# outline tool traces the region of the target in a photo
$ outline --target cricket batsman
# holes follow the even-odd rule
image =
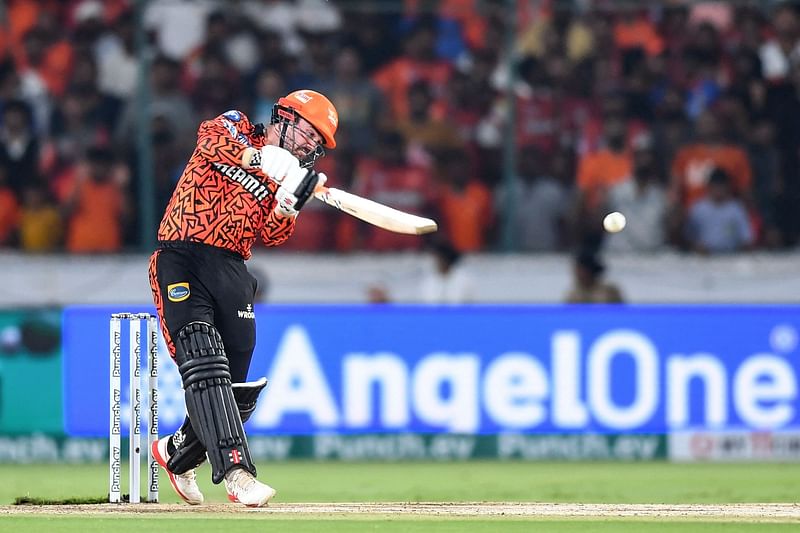
[[[255,240],[260,237],[267,246],[276,246],[286,241],[294,230],[297,215],[317,186],[326,183],[325,174],[315,172],[312,167],[327,149],[334,148],[339,115],[331,102],[321,94],[307,89],[291,93],[274,104],[270,125],[253,124],[241,111],[232,110],[199,125],[196,145],[166,209],[158,231],[159,244],[149,261],[149,278],[165,341],[181,375],[188,417],[178,431],[155,442],[152,451],[179,496],[189,504],[201,504],[204,499],[196,481],[195,469],[208,457],[215,485],[223,481],[230,500],[254,507],[265,506],[277,491],[257,480],[243,425],[254,411],[258,396],[267,381],[246,382],[255,344],[255,316],[252,309],[258,283],[245,266]]]

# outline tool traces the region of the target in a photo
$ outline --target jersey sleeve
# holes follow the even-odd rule
[[[296,217],[286,217],[279,215],[270,207],[267,210],[265,222],[261,231],[261,236],[262,240],[266,246],[277,246],[282,244],[291,236],[294,231],[296,221]]]
[[[224,115],[220,115],[214,119],[202,122],[198,130],[197,151],[201,157],[209,161],[238,166],[242,164],[242,155],[248,144],[244,142],[245,136],[242,129],[247,126],[246,119],[235,123]]]

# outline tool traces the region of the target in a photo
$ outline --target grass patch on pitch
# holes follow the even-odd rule
[[[15,497],[13,504],[16,505],[31,505],[35,506],[48,505],[86,505],[108,503],[108,497],[102,497],[66,498],[58,499],[48,498],[44,498],[25,496]],[[123,498],[123,501],[129,501],[129,498]]]

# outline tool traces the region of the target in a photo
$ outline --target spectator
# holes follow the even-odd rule
[[[240,90],[238,73],[227,61],[223,53],[219,51],[208,49],[199,58],[200,69],[191,94],[193,111],[202,117],[217,116],[221,110],[234,109],[241,109],[243,103]]]
[[[454,247],[446,242],[439,242],[431,246],[434,258],[434,269],[426,274],[420,284],[420,296],[422,303],[431,304],[463,304],[472,302],[475,298],[475,283],[472,277],[463,266],[461,253]]]
[[[566,303],[623,303],[623,297],[619,288],[614,284],[603,280],[602,276],[605,270],[605,266],[593,252],[587,251],[581,251],[573,258],[573,284],[566,296]]]
[[[174,129],[179,146],[191,146],[197,124],[196,114],[189,99],[181,90],[179,84],[180,67],[179,63],[164,56],[158,56],[152,61],[151,80],[151,99],[149,109],[151,119],[161,115],[166,118]],[[126,147],[130,150],[135,142],[138,117],[142,112],[137,101],[131,100],[127,104],[115,133],[115,141],[118,146]]]
[[[357,49],[363,63],[363,68],[366,73],[371,74],[397,57],[398,52],[396,48],[395,39],[387,39],[387,36],[396,37],[393,31],[395,19],[391,14],[377,12],[366,12],[362,10],[349,11],[344,21],[345,25],[343,36],[343,42],[345,46],[351,46]]]
[[[444,115],[447,119],[448,124],[466,145],[474,145],[477,141],[477,128],[482,119],[490,112],[492,103],[495,96],[494,92],[490,87],[477,85],[467,74],[455,71],[448,81]]]
[[[463,150],[454,149],[440,152],[436,173],[441,187],[438,196],[438,207],[441,213],[440,219],[444,232],[454,248],[460,252],[473,252],[485,249],[490,229],[494,222],[491,192],[480,180],[476,178],[468,156]]]
[[[757,53],[743,47],[735,53],[732,60],[733,78],[727,91],[741,102],[750,115],[754,114],[764,108],[767,92],[767,86],[763,79],[761,63]]]
[[[397,121],[397,128],[404,136],[411,155],[411,161],[422,166],[432,166],[432,155],[438,151],[456,149],[462,147],[463,143],[459,135],[446,121],[435,118],[432,108],[433,103],[433,96],[428,83],[420,80],[410,85],[408,97],[409,111],[408,117]]]
[[[100,123],[96,120],[97,116],[93,116],[90,99],[87,95],[76,90],[69,90],[61,100],[61,104],[54,112],[52,122],[52,132],[46,147],[47,153],[58,159],[57,163],[61,165],[67,165],[84,156],[87,149],[94,145],[108,143],[112,134],[106,124]],[[53,170],[57,172],[57,168]]]
[[[696,123],[696,140],[680,148],[676,154],[671,166],[671,192],[682,207],[687,208],[705,194],[710,174],[717,168],[724,170],[731,178],[731,185],[735,194],[744,199],[748,198],[751,192],[752,172],[746,152],[737,146],[732,145],[725,140],[716,117],[712,112],[708,111],[700,115]]]
[[[7,185],[7,173],[5,167],[0,166],[0,246],[8,246],[12,244],[12,240],[16,232],[19,221],[19,204],[16,193]]]
[[[338,30],[342,22],[342,18],[335,3],[318,0],[299,0],[291,2],[284,0],[267,0],[260,2],[251,2],[243,4],[243,13],[250,20],[254,21],[260,29],[279,33],[283,41],[283,47],[291,54],[299,54],[305,51],[305,43],[302,37],[301,31],[322,32],[332,32]]]
[[[520,62],[519,71],[521,82],[525,84],[519,88],[516,100],[515,118],[516,122],[517,142],[523,145],[532,145],[541,151],[554,151],[557,141],[556,133],[557,128],[555,90],[552,86],[552,79],[548,77],[543,64],[537,59],[530,57]]]
[[[123,100],[128,100],[133,97],[137,82],[140,60],[137,56],[133,11],[127,11],[117,18],[112,27],[113,31],[108,32],[99,38],[96,48],[98,71],[98,83],[101,91]]]
[[[162,212],[166,207],[185,166],[184,156],[176,144],[175,134],[170,123],[162,117],[156,117],[151,125],[153,153],[152,151],[156,204],[156,212]]]
[[[200,45],[205,36],[207,16],[223,3],[218,0],[211,0],[199,2],[192,0],[171,0],[167,2],[150,2],[145,10],[144,17],[145,26],[154,36],[157,47],[167,58],[178,61]]]
[[[602,136],[598,147],[582,156],[579,161],[577,172],[577,185],[589,204],[596,204],[609,186],[614,184],[630,176],[631,160],[627,145],[629,125],[621,112],[615,110],[605,116],[602,126]]]
[[[652,129],[654,140],[654,147],[656,151],[659,166],[662,172],[666,174],[666,169],[674,159],[678,150],[689,142],[693,126],[685,113],[685,104],[682,93],[673,87],[666,87],[655,107],[655,118]]]
[[[469,5],[474,0],[445,0],[437,6],[436,13],[437,40],[436,45],[437,55],[452,62],[458,60],[467,50],[464,40],[465,30],[464,25],[469,23],[469,15],[475,11],[475,6]],[[405,17],[401,24],[402,29],[416,21],[420,14],[420,6],[417,0],[405,0]]]
[[[784,245],[784,239],[776,215],[779,209],[781,195],[784,183],[780,158],[780,152],[776,147],[775,128],[772,122],[763,117],[758,117],[753,120],[748,147],[748,156],[752,163],[754,183],[754,204],[757,211],[763,237],[764,244],[771,248],[776,248]]]
[[[402,135],[395,131],[389,130],[380,132],[375,150],[376,157],[364,157],[357,165],[353,192],[404,211],[424,215],[434,203],[435,192],[429,181],[428,172],[409,164],[406,157],[406,146]],[[347,220],[349,231],[342,230],[339,246],[345,249],[356,247],[370,251],[420,250],[423,241],[418,237],[393,233],[352,220]]]
[[[549,156],[532,146],[525,146],[519,150],[516,176],[508,189],[503,185],[499,186],[495,194],[495,209],[497,213],[510,212],[512,218],[508,221],[515,235],[515,248],[527,252],[554,251],[561,248],[565,242],[565,215],[568,209],[570,197],[569,192],[564,182],[558,174],[558,169],[567,167],[565,160],[572,155],[562,151]]]
[[[788,1],[776,8],[771,21],[774,32],[774,37],[763,43],[759,50],[760,56],[764,71],[765,78],[771,81],[779,81],[788,76],[791,63],[800,60],[800,18],[796,6]]]
[[[761,10],[756,5],[741,5],[736,8],[732,39],[735,47],[740,50],[746,50],[758,54],[764,37],[765,17]]]
[[[20,211],[19,240],[22,250],[29,252],[52,252],[57,250],[62,243],[63,233],[63,222],[57,205],[51,198],[47,188],[39,184],[28,184],[23,188],[22,197],[22,205]]]
[[[622,121],[624,126],[623,145],[629,149],[632,140],[649,130],[648,124],[638,118],[629,116],[628,101],[624,91],[616,90],[610,93],[601,96],[599,104],[595,102],[590,104],[582,109],[578,108],[583,116],[580,120],[573,119],[569,129],[576,130],[570,134],[576,136],[575,144],[578,154],[582,157],[591,152],[597,152],[608,147],[608,140],[607,123],[610,119],[615,122]]]
[[[269,124],[274,104],[287,92],[285,81],[279,70],[271,68],[264,68],[257,73],[255,84],[255,95],[251,106],[254,111],[252,114],[255,123]],[[337,111],[339,106],[337,99]],[[339,141],[336,142],[338,147]]]
[[[96,62],[93,56],[87,54],[83,56],[76,56],[71,79],[69,85],[69,90],[76,92],[86,101],[87,116],[86,120],[96,127],[106,130],[106,138],[104,142],[110,142],[110,133],[114,128],[121,112],[122,101],[116,97],[103,92],[99,89],[98,74]]]
[[[714,169],[710,176],[706,195],[690,207],[686,229],[686,236],[690,247],[693,251],[703,254],[712,254],[732,252],[749,248],[754,240],[753,231],[744,204],[733,195],[730,179],[723,169]]]
[[[374,74],[373,80],[386,97],[391,110],[391,115],[398,120],[408,116],[409,112],[408,90],[411,84],[419,80],[423,80],[429,83],[434,100],[438,101],[443,94],[452,69],[451,65],[437,57],[435,49],[437,34],[435,23],[429,19],[421,19],[404,39],[404,53]]]
[[[81,168],[67,200],[62,206],[68,221],[66,240],[67,250],[73,253],[121,252],[123,236],[123,224],[128,212],[125,195],[114,173],[115,169],[113,156],[109,149],[102,148],[94,148],[88,151],[85,162],[81,162]]]
[[[660,250],[666,244],[667,216],[667,198],[662,179],[659,175],[651,138],[647,136],[642,136],[634,143],[633,156],[633,168],[631,177],[615,185],[609,190],[606,212],[618,211],[624,214],[630,222],[625,230],[608,236],[607,248],[616,252],[650,252]]]
[[[340,119],[340,127],[337,134],[342,141],[337,141],[337,145],[344,146],[362,152],[369,152],[373,145],[375,132],[383,114],[387,113],[380,90],[364,75],[361,55],[355,47],[347,46],[341,49],[336,57],[333,76],[329,79],[319,83],[320,91],[328,95],[336,104]]]
[[[613,31],[616,47],[623,53],[630,50],[642,50],[652,57],[659,54],[664,50],[664,44],[654,25],[650,19],[633,9],[624,9],[622,14],[614,25]]]
[[[61,161],[70,162],[83,156],[87,148],[93,145],[110,143],[113,133],[122,110],[122,101],[115,97],[100,91],[98,87],[96,66],[92,56],[78,56],[76,60],[69,89],[61,100],[62,104],[55,109],[51,122],[51,139],[55,150]]]
[[[319,85],[333,76],[336,54],[335,36],[326,32],[305,33],[306,52],[302,55],[303,75],[301,79],[294,80],[297,85],[318,87]]]
[[[229,24],[228,17],[224,11],[218,10],[210,13],[206,16],[204,40],[183,58],[182,72],[183,84],[186,89],[191,91],[203,75],[205,68],[204,63],[209,54],[221,57],[225,64],[232,64],[232,58],[227,47],[228,39],[234,34],[233,29]]]
[[[0,61],[0,111],[7,102],[18,99],[22,96],[21,92],[19,76],[15,69],[14,64],[8,60]]]
[[[0,124],[0,166],[5,167],[8,187],[19,197],[23,186],[27,182],[37,179],[39,158],[39,142],[33,131],[33,119],[30,107],[22,101],[16,100],[6,103],[2,111],[2,120]]]
[[[63,94],[70,76],[73,58],[73,49],[69,42],[58,35],[59,21],[54,20],[53,16],[46,11],[42,11],[37,25],[25,34],[22,50],[17,54],[16,60],[18,71],[22,73],[23,85],[36,86],[42,86],[50,95],[58,97]]]
[[[687,90],[686,111],[688,116],[694,119],[712,107],[722,91],[720,77],[721,46],[717,30],[711,24],[703,23],[692,31],[693,40],[684,51],[685,79],[685,85]]]
[[[613,115],[606,118],[604,126],[604,143],[602,148],[584,155],[578,163],[577,178],[578,195],[576,201],[576,207],[572,223],[577,239],[586,246],[597,246],[603,238],[601,220],[604,214],[602,210],[609,188],[629,178],[632,170],[632,156],[626,147],[627,127],[624,118],[620,115]]]
[[[778,150],[780,161],[780,171],[781,181],[779,185],[780,194],[775,209],[775,216],[783,241],[790,246],[796,243],[800,237],[800,212],[797,208],[800,203],[800,120],[796,120],[800,113],[800,60],[792,66],[790,79],[770,85],[767,90],[765,112],[775,128],[774,146]]]
[[[376,281],[368,284],[366,287],[366,302],[372,304],[382,304],[391,303],[392,299],[389,289],[385,283],[380,281]]]

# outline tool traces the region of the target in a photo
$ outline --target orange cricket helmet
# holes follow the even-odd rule
[[[299,115],[313,125],[323,137],[325,148],[336,148],[336,143],[334,136],[338,126],[338,114],[334,106],[329,99],[320,93],[312,90],[305,89],[295,91],[279,99],[277,105],[294,110]]]

